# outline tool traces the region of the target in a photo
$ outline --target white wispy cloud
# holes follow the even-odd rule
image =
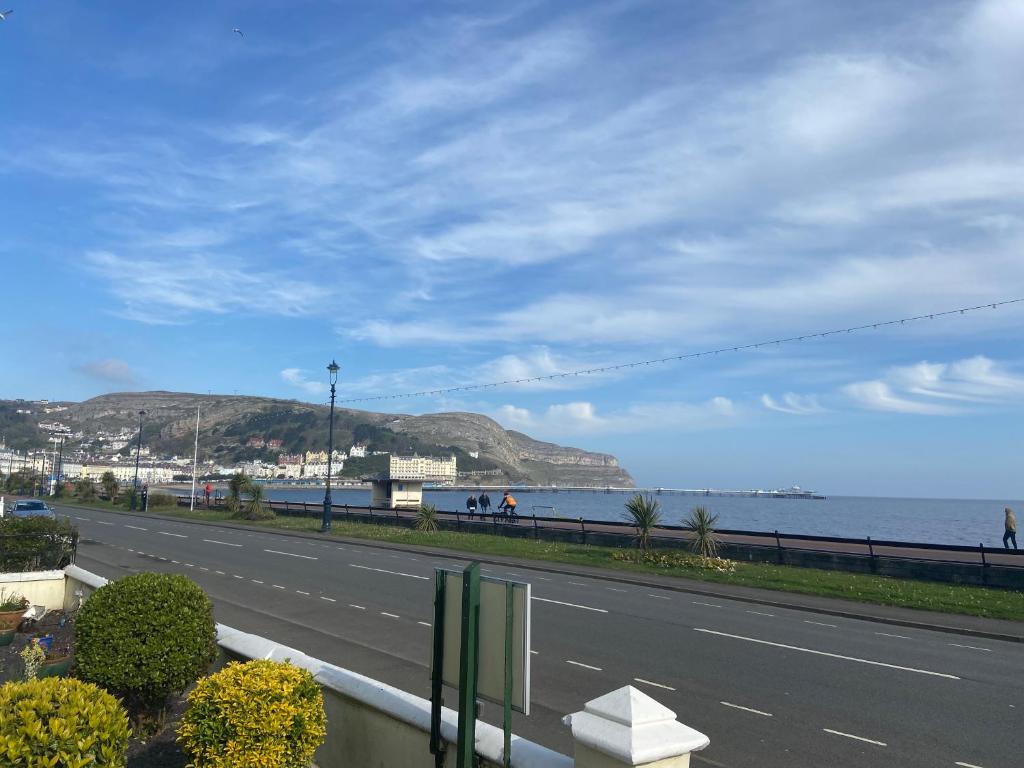
[[[856,382],[843,387],[843,393],[859,406],[872,410],[928,415],[952,415],[987,405],[995,405],[1024,401],[1024,376],[1013,372],[1003,364],[983,356],[976,356],[949,363],[930,363],[925,361],[909,366],[896,367],[889,370],[884,379]]]
[[[328,385],[322,381],[318,381],[308,378],[307,371],[297,368],[287,368],[280,371],[280,378],[289,385],[298,389],[310,396],[320,396],[324,394],[328,391]]]
[[[813,415],[822,413],[826,410],[818,401],[817,397],[810,395],[801,395],[791,392],[787,392],[782,397],[780,402],[767,393],[763,394],[760,399],[763,406],[770,410],[793,415]]]

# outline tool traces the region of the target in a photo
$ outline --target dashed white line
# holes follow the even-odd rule
[[[336,599],[324,596],[320,596],[320,599],[323,600],[330,602],[336,602]]]
[[[286,552],[274,550],[264,549],[264,552],[305,559],[314,560],[318,560],[318,557],[314,556],[310,556]]]
[[[114,524],[115,523],[104,521],[97,520],[93,522],[95,522],[98,524],[113,526]]]
[[[569,581],[568,584],[572,585],[581,586],[588,586],[587,584],[578,582]]]
[[[823,731],[831,734],[841,736],[860,741],[884,747],[888,745],[884,742],[875,740],[859,736],[838,731],[826,728],[822,728]]]
[[[429,578],[427,577],[411,574],[375,568],[354,564],[350,564],[350,566],[359,569],[372,571],[422,580],[429,580]]]
[[[954,643],[948,643],[949,646],[987,652],[991,652],[991,649],[986,648],[967,645],[963,645]]]
[[[960,677],[950,674],[908,667],[827,652],[742,636],[717,631],[703,628],[693,628],[698,632],[747,641],[806,653],[882,667],[956,680],[960,680]]]
[[[962,768],[983,768],[980,766],[976,765],[958,761],[953,764]]]
[[[200,570],[205,571],[209,571],[210,569],[206,567],[200,566]]]
[[[608,613],[607,610],[598,608],[549,599],[533,596],[530,599],[538,601],[555,604],[596,612],[604,613]]]
[[[172,560],[171,562],[175,564],[181,564],[180,562],[176,560]]]
[[[417,623],[424,626],[428,627],[432,627],[431,623],[423,621],[418,621]]]
[[[804,620],[803,624],[804,623],[821,626],[833,628],[837,628],[837,625],[833,624],[820,622],[809,620]]]
[[[244,577],[240,575],[234,574],[232,574],[234,579],[243,579]]]
[[[383,612],[380,612],[381,615],[397,619],[401,617],[399,615],[381,611]]]
[[[667,596],[658,595],[654,594],[649,594],[646,596],[657,599],[670,600],[671,598]]]
[[[693,601],[693,604],[703,606],[707,607],[722,608],[724,607],[720,605],[697,601]]]
[[[162,561],[167,562],[168,560],[168,558],[160,556],[158,556],[158,559]]]
[[[251,580],[252,582],[258,584],[264,584],[264,582],[260,580],[252,579]]]
[[[746,612],[750,614],[763,616],[770,617],[775,617],[775,614],[750,610],[744,612]]]
[[[126,524],[125,523],[124,527],[131,529],[143,531],[148,531],[148,529],[143,527]]]
[[[546,577],[538,577],[540,576],[536,577],[538,580],[547,581],[551,581],[551,579]]]
[[[238,544],[225,542],[217,540],[203,539],[204,542],[208,543],[212,543],[220,545],[235,547],[241,547],[244,545]]]
[[[360,610],[366,610],[364,606],[357,605],[355,604],[349,604],[349,607]]]
[[[133,552],[134,554],[135,550],[131,548],[128,548],[129,553],[130,552]]]
[[[770,713],[724,701],[719,701],[722,705],[736,709],[759,715],[767,717],[772,717],[774,716]]]
[[[285,589],[285,587],[280,585],[274,584],[271,587],[283,590]]]
[[[185,563],[186,567],[191,567],[189,568],[195,567],[195,565],[190,563]]]
[[[78,516],[74,516],[76,519],[84,521],[91,521],[91,519]]]
[[[300,590],[295,590],[295,592],[302,595],[309,596],[310,594],[309,592]]]
[[[225,571],[217,570],[214,572],[219,575],[226,575]]]
[[[531,650],[530,653],[534,655],[539,655],[539,652],[535,650]]]
[[[607,590],[615,592],[624,593],[628,590],[616,588],[606,587]]]
[[[673,687],[652,681],[640,678],[634,678],[634,681],[644,684],[663,689],[671,691],[677,690]]]
[[[565,660],[565,663],[576,666],[588,669],[595,671],[603,671],[602,668],[594,666],[580,662],[571,660]]]
[[[908,640],[912,639],[911,637],[895,634],[880,632],[874,632],[875,635],[888,637],[902,639],[908,639]]]
[[[159,531],[158,533],[161,535],[165,535],[174,537],[185,538],[189,537],[186,535],[171,532]]]

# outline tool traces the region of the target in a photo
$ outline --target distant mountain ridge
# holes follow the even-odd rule
[[[143,421],[143,444],[157,452],[191,456],[197,406],[201,409],[200,456],[225,463],[257,458],[275,460],[277,453],[293,453],[326,448],[328,406],[281,399],[233,395],[206,395],[157,391],[105,394],[82,402],[62,403],[68,410],[46,416],[14,417],[15,405],[24,409],[26,403],[0,400],[0,419],[7,418],[13,427],[20,424],[19,436],[37,421],[59,421],[88,438],[100,431],[137,430],[139,410],[147,411]],[[460,471],[476,472],[478,478],[501,482],[593,486],[634,486],[632,476],[619,466],[617,457],[536,440],[522,433],[502,428],[496,421],[480,414],[459,412],[418,415],[395,414],[335,408],[335,446],[346,451],[353,443],[366,444],[369,450],[440,455],[456,453]],[[353,460],[346,465],[346,474],[379,469],[383,458],[376,460]],[[247,447],[250,436],[283,441],[279,449]]]

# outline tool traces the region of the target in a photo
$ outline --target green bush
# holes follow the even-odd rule
[[[0,546],[0,572],[32,571],[63,567],[72,561],[75,550],[76,529],[67,518],[48,518],[40,516],[20,518],[10,515],[0,518],[0,537],[4,537]]]
[[[177,506],[177,497],[171,493],[161,492],[149,492],[147,504],[149,508],[169,507],[173,507]]]
[[[133,712],[140,708],[161,707],[171,693],[181,692],[204,672],[215,656],[215,627],[211,602],[200,588],[185,576],[174,574],[140,573],[111,583],[97,590],[83,606],[76,624],[76,655],[78,676],[123,697]]]
[[[123,768],[126,764],[126,754],[129,731],[126,713],[114,697],[91,684],[74,679],[52,677],[0,686],[0,761],[4,765],[33,767],[56,766],[63,768]]]
[[[245,766],[260,766],[264,768],[306,768],[326,735],[326,720],[322,692],[310,673],[291,664],[264,660],[257,660],[242,664],[235,661],[216,674],[201,680],[189,696],[189,706],[179,728],[179,742],[190,758],[192,768],[241,768]]]
[[[425,532],[436,532],[439,528],[439,522],[438,513],[435,505],[426,503],[422,503],[417,511],[415,521],[415,526],[417,530]]]

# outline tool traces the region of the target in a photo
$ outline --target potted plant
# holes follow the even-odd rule
[[[52,676],[65,676],[69,671],[73,661],[71,650],[69,645],[63,645],[59,646],[52,646],[48,649],[45,649],[45,657],[39,670],[37,676],[40,678]]]
[[[0,646],[9,645],[13,639],[16,631],[29,604],[25,597],[16,593],[8,593],[0,588]]]

